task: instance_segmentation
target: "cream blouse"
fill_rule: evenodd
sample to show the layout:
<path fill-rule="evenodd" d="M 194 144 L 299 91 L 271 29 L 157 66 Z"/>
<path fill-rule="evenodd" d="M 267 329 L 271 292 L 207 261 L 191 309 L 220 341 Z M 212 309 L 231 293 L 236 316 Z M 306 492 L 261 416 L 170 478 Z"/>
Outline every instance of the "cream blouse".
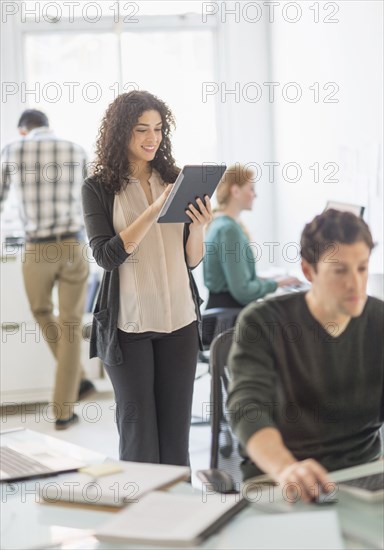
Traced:
<path fill-rule="evenodd" d="M 141 333 L 149 331 L 169 333 L 186 326 L 196 320 L 196 313 L 189 282 L 188 274 L 184 256 L 183 235 L 184 224 L 160 224 L 155 222 L 138 246 L 133 245 L 134 251 L 119 268 L 120 290 L 118 328 L 124 332 Z M 138 218 L 149 205 L 139 180 L 130 177 L 129 184 L 114 198 L 113 221 L 115 232 L 119 233 Z M 153 169 L 149 182 L 154 202 L 164 190 L 160 174 Z"/>

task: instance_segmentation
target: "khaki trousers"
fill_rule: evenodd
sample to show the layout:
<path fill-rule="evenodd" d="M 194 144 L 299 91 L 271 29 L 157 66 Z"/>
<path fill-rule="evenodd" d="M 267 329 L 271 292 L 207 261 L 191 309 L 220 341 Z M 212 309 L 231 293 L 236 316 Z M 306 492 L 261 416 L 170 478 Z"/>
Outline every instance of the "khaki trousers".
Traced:
<path fill-rule="evenodd" d="M 82 338 L 82 321 L 85 305 L 89 267 L 85 251 L 85 243 L 74 240 L 64 240 L 39 243 L 26 243 L 23 259 L 23 274 L 25 287 L 32 312 L 41 329 L 43 337 L 48 344 L 57 362 L 53 402 L 54 413 L 57 419 L 68 419 L 73 413 L 73 404 L 77 401 L 80 382 L 84 374 L 80 359 Z M 52 294 L 56 282 L 58 293 L 58 315 L 55 315 Z"/>

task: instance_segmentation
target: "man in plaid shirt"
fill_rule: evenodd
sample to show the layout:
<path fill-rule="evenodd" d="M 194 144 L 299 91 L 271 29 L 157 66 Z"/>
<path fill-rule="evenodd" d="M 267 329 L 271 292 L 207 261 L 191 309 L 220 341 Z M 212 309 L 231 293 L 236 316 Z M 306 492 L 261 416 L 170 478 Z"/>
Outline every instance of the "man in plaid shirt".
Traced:
<path fill-rule="evenodd" d="M 10 186 L 14 186 L 17 193 L 21 218 L 24 226 L 26 242 L 23 257 L 23 274 L 26 291 L 32 312 L 42 331 L 57 361 L 56 377 L 53 400 L 57 429 L 64 429 L 77 422 L 79 417 L 73 411 L 73 403 L 94 389 L 93 383 L 85 379 L 80 360 L 82 333 L 82 319 L 85 306 L 89 268 L 85 248 L 80 194 L 83 180 L 86 175 L 86 153 L 79 145 L 66 140 L 58 139 L 50 129 L 47 116 L 38 110 L 25 110 L 19 121 L 18 128 L 23 138 L 6 146 L 1 153 L 2 163 L 0 193 L 0 204 L 6 199 Z M 52 291 L 57 281 L 58 287 L 58 318 L 53 313 Z"/>

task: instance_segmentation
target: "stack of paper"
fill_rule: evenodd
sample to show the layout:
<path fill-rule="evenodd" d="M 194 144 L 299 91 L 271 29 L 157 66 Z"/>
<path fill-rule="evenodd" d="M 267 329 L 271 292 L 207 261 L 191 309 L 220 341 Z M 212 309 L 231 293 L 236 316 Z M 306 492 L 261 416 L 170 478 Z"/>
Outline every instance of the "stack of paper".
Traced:
<path fill-rule="evenodd" d="M 96 531 L 95 536 L 101 540 L 163 545 L 170 546 L 183 546 L 196 545 L 224 524 L 234 515 L 246 506 L 248 502 L 239 499 L 239 495 L 225 495 L 213 494 L 206 497 L 202 495 L 187 495 L 156 491 L 146 495 L 136 504 L 130 504 L 127 508 L 115 515 L 113 519 Z"/>
<path fill-rule="evenodd" d="M 96 466 L 84 469 L 78 473 L 61 475 L 55 482 L 39 483 L 40 495 L 44 501 L 54 503 L 60 501 L 71 503 L 87 504 L 119 507 L 131 503 L 136 503 L 146 493 L 153 490 L 167 487 L 182 480 L 186 480 L 190 474 L 189 467 L 167 465 L 126 462 L 121 461 L 108 463 L 100 466 L 108 466 L 108 471 L 99 472 L 100 468 Z"/>

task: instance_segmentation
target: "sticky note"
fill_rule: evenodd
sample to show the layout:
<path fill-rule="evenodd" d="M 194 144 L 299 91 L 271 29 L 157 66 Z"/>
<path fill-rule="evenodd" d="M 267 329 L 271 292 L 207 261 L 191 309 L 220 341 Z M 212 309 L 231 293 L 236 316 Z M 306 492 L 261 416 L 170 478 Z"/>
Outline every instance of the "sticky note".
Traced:
<path fill-rule="evenodd" d="M 124 471 L 120 464 L 111 462 L 111 463 L 96 464 L 91 466 L 84 467 L 79 470 L 81 473 L 85 473 L 90 475 L 94 477 L 100 477 L 110 475 L 114 473 L 118 473 Z"/>

